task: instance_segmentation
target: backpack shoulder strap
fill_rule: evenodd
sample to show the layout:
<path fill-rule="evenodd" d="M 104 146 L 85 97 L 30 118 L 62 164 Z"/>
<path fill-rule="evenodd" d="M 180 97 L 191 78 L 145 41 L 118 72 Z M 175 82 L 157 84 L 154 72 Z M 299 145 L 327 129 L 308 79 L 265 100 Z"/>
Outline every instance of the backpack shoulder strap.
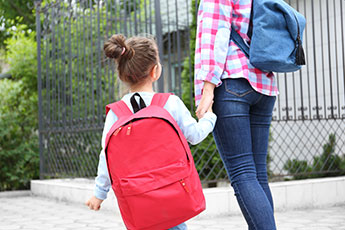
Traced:
<path fill-rule="evenodd" d="M 158 93 L 154 94 L 151 104 L 151 105 L 155 105 L 160 107 L 164 107 L 170 95 L 173 95 L 173 93 Z"/>
<path fill-rule="evenodd" d="M 241 50 L 247 57 L 248 59 L 249 57 L 249 48 L 245 43 L 243 39 L 233 27 L 231 29 L 230 38 Z"/>
<path fill-rule="evenodd" d="M 123 116 L 129 116 L 133 114 L 124 101 L 120 100 L 120 101 L 110 104 L 109 103 L 106 107 L 106 114 L 108 114 L 109 110 L 112 110 L 116 115 L 119 118 Z"/>

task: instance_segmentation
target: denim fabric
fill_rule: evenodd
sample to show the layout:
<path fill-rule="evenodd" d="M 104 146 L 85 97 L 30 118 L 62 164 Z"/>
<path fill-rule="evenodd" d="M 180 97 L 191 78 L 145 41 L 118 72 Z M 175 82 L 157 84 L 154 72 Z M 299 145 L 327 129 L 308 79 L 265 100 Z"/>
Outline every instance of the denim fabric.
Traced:
<path fill-rule="evenodd" d="M 305 17 L 284 1 L 278 0 L 253 0 L 252 8 L 255 9 L 251 15 L 253 24 L 250 44 L 250 48 L 246 45 L 240 35 L 233 29 L 231 33 L 231 38 L 244 52 L 249 54 L 250 63 L 257 68 L 266 72 L 293 72 L 301 69 L 301 65 L 305 65 L 305 57 L 303 52 L 302 43 L 303 33 L 306 23 Z"/>
<path fill-rule="evenodd" d="M 215 113 L 218 117 L 214 131 L 214 136 L 216 144 L 230 179 L 231 185 L 234 189 L 236 197 L 242 212 L 246 220 L 250 230 L 272 230 L 276 229 L 273 211 L 273 203 L 271 193 L 268 184 L 268 179 L 266 167 L 266 162 L 270 123 L 271 123 L 272 112 L 276 97 L 263 95 L 253 90 L 247 80 L 243 78 L 237 79 L 226 79 L 221 86 L 215 89 L 214 105 L 213 108 Z"/>
<path fill-rule="evenodd" d="M 187 230 L 187 225 L 184 223 L 181 224 L 167 230 Z"/>

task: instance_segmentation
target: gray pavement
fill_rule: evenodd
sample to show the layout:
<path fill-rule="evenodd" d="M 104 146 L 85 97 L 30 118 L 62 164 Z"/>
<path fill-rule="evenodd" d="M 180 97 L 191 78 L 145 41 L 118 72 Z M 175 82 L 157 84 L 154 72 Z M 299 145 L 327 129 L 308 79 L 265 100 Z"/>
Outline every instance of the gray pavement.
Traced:
<path fill-rule="evenodd" d="M 59 202 L 39 197 L 31 196 L 9 197 L 0 197 L 0 230 L 22 229 L 29 230 L 46 230 L 50 229 L 57 230 L 82 230 L 125 230 L 120 217 L 108 211 L 103 210 L 97 212 L 88 210 L 88 208 L 82 204 Z M 278 230 L 345 230 L 345 206 L 339 206 L 308 210 L 301 210 L 282 212 L 276 212 L 276 219 Z M 224 216 L 213 218 L 195 218 L 187 222 L 189 230 L 247 230 L 247 226 L 242 216 Z"/>

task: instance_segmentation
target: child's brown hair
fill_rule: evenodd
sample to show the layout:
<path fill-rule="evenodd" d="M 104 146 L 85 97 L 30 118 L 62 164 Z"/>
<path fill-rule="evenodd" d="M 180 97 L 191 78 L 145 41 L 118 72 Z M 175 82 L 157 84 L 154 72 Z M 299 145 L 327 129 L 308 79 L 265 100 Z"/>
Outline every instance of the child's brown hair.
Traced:
<path fill-rule="evenodd" d="M 104 51 L 106 56 L 116 60 L 120 79 L 125 82 L 132 86 L 133 85 L 141 84 L 148 76 L 154 66 L 158 64 L 158 49 L 156 44 L 154 40 L 150 38 L 144 37 L 132 37 L 127 39 L 121 34 L 114 34 L 104 45 Z"/>

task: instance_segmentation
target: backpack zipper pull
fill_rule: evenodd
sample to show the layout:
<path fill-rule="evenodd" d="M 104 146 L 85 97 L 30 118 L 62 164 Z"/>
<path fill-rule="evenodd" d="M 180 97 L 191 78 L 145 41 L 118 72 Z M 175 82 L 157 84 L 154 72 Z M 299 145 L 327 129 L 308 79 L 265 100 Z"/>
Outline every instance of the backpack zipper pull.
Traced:
<path fill-rule="evenodd" d="M 114 133 L 114 134 L 112 135 L 117 136 L 120 131 L 121 131 L 122 127 L 119 127 Z"/>
<path fill-rule="evenodd" d="M 129 125 L 127 129 L 126 135 L 130 135 L 132 127 L 132 123 L 129 123 Z"/>
<path fill-rule="evenodd" d="M 299 34 L 298 33 L 297 42 L 296 59 L 296 64 L 299 65 L 304 65 L 306 64 L 305 59 L 305 55 L 304 50 L 303 48 L 301 39 Z"/>
<path fill-rule="evenodd" d="M 190 192 L 183 178 L 182 180 L 181 178 L 180 182 L 183 187 L 188 194 Z"/>

